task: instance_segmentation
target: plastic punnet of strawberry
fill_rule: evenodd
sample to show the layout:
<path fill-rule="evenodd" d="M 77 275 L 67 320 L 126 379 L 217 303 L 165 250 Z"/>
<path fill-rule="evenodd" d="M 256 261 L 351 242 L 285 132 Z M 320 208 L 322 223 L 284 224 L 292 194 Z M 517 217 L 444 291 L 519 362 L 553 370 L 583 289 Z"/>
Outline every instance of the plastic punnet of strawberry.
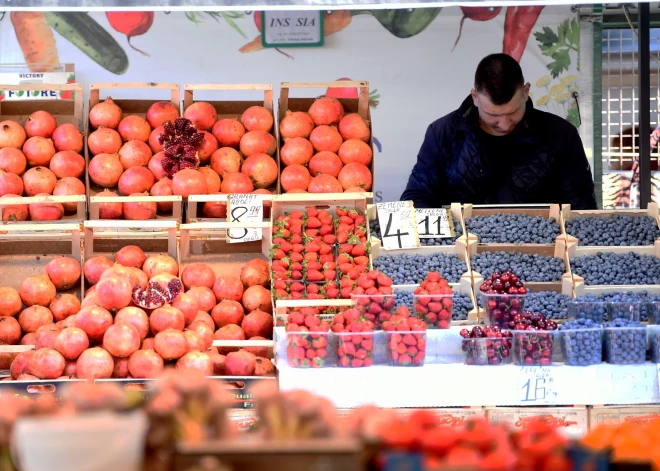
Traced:
<path fill-rule="evenodd" d="M 313 314 L 298 312 L 289 314 L 286 328 L 287 358 L 288 364 L 293 367 L 310 368 L 308 367 L 319 368 L 327 366 L 327 362 L 330 324 Z"/>
<path fill-rule="evenodd" d="M 272 295 L 277 300 L 290 300 L 288 299 L 297 300 L 304 299 L 305 291 L 305 285 L 299 281 L 295 281 L 275 280 L 271 288 Z"/>
<path fill-rule="evenodd" d="M 320 239 L 328 245 L 334 245 L 336 241 L 334 217 L 325 209 L 318 209 L 312 205 L 305 208 L 304 227 L 304 232 L 306 236 Z"/>
<path fill-rule="evenodd" d="M 426 324 L 421 320 L 414 317 L 406 316 L 405 310 L 401 310 L 401 314 L 396 314 L 388 321 L 385 329 L 390 361 L 390 366 L 423 366 L 425 360 L 426 350 Z"/>
<path fill-rule="evenodd" d="M 354 307 L 334 316 L 331 329 L 336 335 L 338 339 L 337 350 L 337 359 L 339 367 L 364 367 L 373 365 L 374 349 L 374 324 L 370 321 L 360 316 L 360 312 Z"/>
<path fill-rule="evenodd" d="M 423 320 L 428 328 L 433 329 L 448 329 L 451 325 L 453 302 L 453 291 L 447 280 L 441 276 L 439 272 L 429 272 L 425 278 L 415 290 L 413 293 L 413 303 L 415 316 Z"/>

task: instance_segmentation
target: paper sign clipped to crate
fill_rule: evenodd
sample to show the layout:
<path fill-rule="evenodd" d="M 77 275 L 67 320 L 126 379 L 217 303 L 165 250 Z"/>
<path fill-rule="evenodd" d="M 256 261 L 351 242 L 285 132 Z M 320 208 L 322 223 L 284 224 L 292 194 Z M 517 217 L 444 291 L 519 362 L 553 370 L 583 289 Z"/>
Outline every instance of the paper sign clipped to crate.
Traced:
<path fill-rule="evenodd" d="M 229 223 L 242 223 L 247 225 L 255 223 L 261 224 L 263 219 L 263 197 L 259 194 L 233 194 L 228 196 L 227 205 L 227 214 Z M 227 230 L 227 238 L 229 243 L 237 243 L 255 241 L 262 239 L 262 230 L 260 227 L 254 228 L 244 227 L 246 228 L 231 228 Z"/>
<path fill-rule="evenodd" d="M 419 238 L 452 238 L 455 236 L 453 222 L 450 209 L 442 208 L 415 208 L 415 216 Z"/>
<path fill-rule="evenodd" d="M 382 240 L 383 247 L 387 250 L 416 248 L 420 247 L 419 237 L 417 231 L 417 226 L 414 207 L 412 201 L 398 201 L 396 202 L 380 203 L 376 204 L 379 223 L 381 228 Z"/>

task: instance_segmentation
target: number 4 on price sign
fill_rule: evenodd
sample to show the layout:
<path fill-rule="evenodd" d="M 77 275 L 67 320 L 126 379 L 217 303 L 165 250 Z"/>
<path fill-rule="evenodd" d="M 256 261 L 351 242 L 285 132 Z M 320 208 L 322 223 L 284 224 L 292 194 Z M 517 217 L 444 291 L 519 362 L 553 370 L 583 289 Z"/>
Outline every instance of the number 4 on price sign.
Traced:
<path fill-rule="evenodd" d="M 400 202 L 382 203 L 378 203 L 377 208 L 378 218 L 382 234 L 382 244 L 385 249 L 397 249 L 416 248 L 420 246 L 413 204 L 411 201 L 398 201 Z"/>

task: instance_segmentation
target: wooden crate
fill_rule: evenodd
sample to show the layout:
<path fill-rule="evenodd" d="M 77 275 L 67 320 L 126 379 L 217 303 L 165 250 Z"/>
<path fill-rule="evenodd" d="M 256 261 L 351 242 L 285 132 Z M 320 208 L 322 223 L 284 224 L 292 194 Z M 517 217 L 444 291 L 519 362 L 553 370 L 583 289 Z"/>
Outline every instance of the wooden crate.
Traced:
<path fill-rule="evenodd" d="M 72 91 L 73 95 L 71 99 L 44 100 L 32 99 L 0 101 L 0 121 L 11 120 L 18 122 L 22 127 L 30 115 L 34 112 L 41 110 L 51 113 L 54 117 L 58 125 L 65 124 L 74 124 L 82 134 L 85 128 L 83 116 L 83 90 L 81 84 L 35 84 L 13 85 L 0 85 L 0 92 L 16 91 L 28 93 L 45 92 L 54 92 L 60 94 Z M 11 224 L 29 224 L 80 223 L 86 219 L 86 195 L 62 196 L 44 196 L 8 198 L 0 199 L 0 212 L 5 205 L 51 202 L 62 203 L 78 203 L 75 214 L 65 214 L 61 221 L 35 221 L 17 222 Z M 89 189 L 86 173 L 82 180 Z M 87 168 L 87 158 L 86 153 L 80 153 L 86 160 Z"/>
<path fill-rule="evenodd" d="M 150 106 L 159 101 L 168 100 L 180 111 L 180 90 L 178 84 L 156 83 L 113 82 L 115 83 L 91 83 L 90 88 L 89 110 L 107 96 L 101 98 L 101 94 L 109 96 L 114 92 L 122 95 L 127 91 L 135 91 L 135 96 L 142 96 L 146 93 L 153 93 L 162 94 L 162 99 L 126 98 L 113 98 L 114 102 L 123 110 L 122 118 L 131 115 L 136 115 L 144 118 Z M 88 195 L 90 203 L 90 220 L 99 220 L 99 212 L 98 203 L 103 202 L 139 202 L 143 201 L 156 202 L 173 202 L 173 214 L 164 214 L 158 213 L 156 219 L 161 220 L 170 219 L 180 221 L 182 213 L 182 198 L 178 196 L 166 196 L 162 197 L 148 196 L 120 196 L 113 198 L 96 197 L 104 189 L 90 181 L 87 174 L 87 181 Z M 85 145 L 85 156 L 88 162 L 93 158 L 89 149 Z M 91 125 L 87 123 L 86 137 L 92 132 Z M 119 193 L 117 188 L 110 188 L 110 190 Z"/>
<path fill-rule="evenodd" d="M 372 150 L 373 156 L 372 163 L 370 168 L 373 179 L 371 191 L 366 193 L 368 203 L 373 203 L 373 189 L 375 186 L 375 168 L 376 152 L 374 152 L 373 137 L 373 133 L 369 103 L 369 81 L 334 81 L 332 82 L 302 83 L 296 83 L 284 82 L 280 84 L 280 96 L 278 106 L 278 124 L 282 121 L 288 111 L 302 111 L 307 112 L 312 104 L 317 99 L 318 95 L 311 97 L 308 92 L 306 97 L 290 97 L 290 90 L 296 90 L 303 89 L 307 92 L 310 89 L 352 88 L 358 89 L 358 98 L 338 98 L 344 107 L 345 113 L 357 113 L 366 120 L 370 130 L 370 137 L 369 144 Z M 279 145 L 284 144 L 279 141 Z M 328 195 L 331 197 L 335 195 Z"/>

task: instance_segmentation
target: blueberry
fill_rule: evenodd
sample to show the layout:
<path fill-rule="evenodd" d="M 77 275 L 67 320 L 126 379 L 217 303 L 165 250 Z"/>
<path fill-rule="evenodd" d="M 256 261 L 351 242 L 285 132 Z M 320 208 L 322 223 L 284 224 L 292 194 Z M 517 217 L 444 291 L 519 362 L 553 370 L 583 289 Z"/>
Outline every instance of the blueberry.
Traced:
<path fill-rule="evenodd" d="M 602 363 L 602 331 L 600 323 L 589 319 L 583 318 L 566 322 L 561 326 L 560 335 L 564 356 L 565 364 L 573 366 L 585 366 Z"/>
<path fill-rule="evenodd" d="M 614 215 L 608 218 L 591 216 L 574 218 L 566 221 L 566 229 L 567 233 L 579 239 L 579 246 L 618 246 L 651 245 L 660 237 L 660 230 L 654 218 L 644 215 L 627 216 L 623 215 Z"/>
<path fill-rule="evenodd" d="M 574 272 L 583 278 L 586 285 L 625 285 L 660 284 L 660 259 L 650 255 L 641 255 L 632 252 L 625 254 L 599 252 L 595 255 L 576 257 L 571 260 L 571 266 Z"/>
<path fill-rule="evenodd" d="M 481 243 L 519 243 L 552 244 L 560 233 L 560 227 L 554 218 L 545 218 L 538 216 L 533 217 L 525 214 L 511 214 L 498 213 L 488 216 L 473 216 L 465 220 L 467 231 L 476 235 Z"/>
<path fill-rule="evenodd" d="M 423 255 L 417 254 L 411 255 L 406 254 L 402 255 L 384 255 L 375 259 L 373 263 L 374 269 L 380 270 L 385 274 L 392 277 L 394 284 L 419 284 L 425 277 L 428 271 L 438 271 L 451 283 L 455 283 L 459 282 L 460 278 L 467 270 L 466 263 L 455 254 L 435 254 Z"/>
<path fill-rule="evenodd" d="M 560 258 L 516 252 L 482 252 L 474 255 L 471 259 L 472 269 L 480 274 L 485 278 L 489 278 L 493 272 L 509 269 L 516 273 L 523 282 L 545 282 L 560 281 L 565 271 L 565 264 Z"/>
<path fill-rule="evenodd" d="M 604 339 L 605 361 L 612 364 L 637 364 L 644 363 L 646 358 L 646 329 L 644 325 L 637 321 L 632 321 L 627 319 L 619 318 L 605 324 L 604 335 Z"/>

